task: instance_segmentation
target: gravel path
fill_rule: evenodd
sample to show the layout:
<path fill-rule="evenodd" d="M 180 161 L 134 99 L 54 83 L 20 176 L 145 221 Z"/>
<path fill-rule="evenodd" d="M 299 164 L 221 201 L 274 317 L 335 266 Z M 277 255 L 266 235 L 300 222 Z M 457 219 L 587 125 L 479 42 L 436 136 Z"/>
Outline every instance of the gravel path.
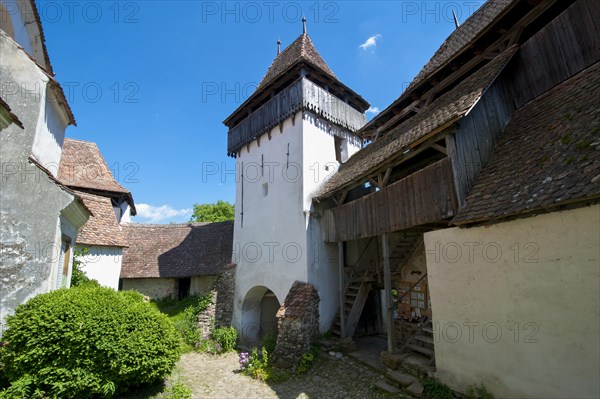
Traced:
<path fill-rule="evenodd" d="M 219 356 L 215 356 L 202 353 L 190 353 L 182 356 L 181 360 L 178 365 L 177 374 L 182 382 L 192 388 L 194 399 L 231 399 L 235 398 L 254 399 L 313 399 L 322 398 L 327 399 L 368 398 L 377 399 L 390 398 L 373 388 L 373 384 L 384 378 L 366 367 L 347 357 L 340 360 L 334 360 L 330 357 L 324 356 L 318 358 L 311 370 L 305 374 L 279 383 L 262 383 L 237 372 L 239 368 L 237 353 L 230 353 Z"/>

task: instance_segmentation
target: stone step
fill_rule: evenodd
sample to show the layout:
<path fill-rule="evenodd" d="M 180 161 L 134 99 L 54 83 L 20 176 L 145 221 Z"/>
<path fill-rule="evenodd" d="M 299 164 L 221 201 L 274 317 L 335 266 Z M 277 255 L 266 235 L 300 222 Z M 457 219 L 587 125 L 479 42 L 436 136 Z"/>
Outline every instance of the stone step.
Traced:
<path fill-rule="evenodd" d="M 374 387 L 385 392 L 392 394 L 396 394 L 401 392 L 399 389 L 392 385 L 391 385 L 384 381 L 379 381 L 374 384 Z"/>
<path fill-rule="evenodd" d="M 430 357 L 433 357 L 434 355 L 434 350 L 420 346 L 412 344 L 408 344 L 406 347 L 416 352 L 418 352 L 426 355 Z"/>
<path fill-rule="evenodd" d="M 434 343 L 434 341 L 432 337 L 431 336 L 423 335 L 417 335 L 413 338 L 416 340 L 427 343 L 433 345 Z"/>
<path fill-rule="evenodd" d="M 424 387 L 422 385 L 419 381 L 415 381 L 410 385 L 405 390 L 413 396 L 417 397 L 421 397 L 422 396 L 424 391 Z"/>
<path fill-rule="evenodd" d="M 385 377 L 393 384 L 402 388 L 407 387 L 417 381 L 417 378 L 409 374 L 403 373 L 399 371 L 395 370 L 387 369 Z"/>

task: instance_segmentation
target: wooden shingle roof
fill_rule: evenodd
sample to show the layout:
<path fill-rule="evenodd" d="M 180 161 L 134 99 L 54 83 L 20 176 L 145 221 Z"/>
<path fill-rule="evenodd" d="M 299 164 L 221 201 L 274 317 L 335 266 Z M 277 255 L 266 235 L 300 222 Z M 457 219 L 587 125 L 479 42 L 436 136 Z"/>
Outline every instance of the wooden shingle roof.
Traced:
<path fill-rule="evenodd" d="M 222 222 L 218 223 L 197 223 L 160 225 L 144 224 L 127 224 L 122 226 L 129 246 L 124 250 L 121 273 L 121 278 L 176 278 L 219 274 L 227 264 L 231 263 L 233 240 L 233 222 Z"/>
<path fill-rule="evenodd" d="M 442 66 L 446 64 L 456 55 L 470 44 L 482 33 L 501 15 L 514 4 L 518 0 L 488 0 L 456 29 L 448 37 L 407 87 L 407 91 L 409 91 L 421 82 L 425 80 L 429 77 Z"/>
<path fill-rule="evenodd" d="M 332 78 L 337 79 L 333 72 L 322 58 L 314 46 L 311 40 L 307 34 L 302 34 L 276 57 L 265 75 L 258 86 L 259 89 L 266 86 L 288 70 L 296 64 L 303 61 L 311 64 L 317 67 Z"/>
<path fill-rule="evenodd" d="M 571 203 L 598 200 L 600 196 L 600 63 L 596 63 L 517 110 L 493 153 L 489 163 L 485 166 L 466 199 L 466 203 L 453 220 L 456 225 L 515 216 L 527 212 L 542 211 Z"/>
<path fill-rule="evenodd" d="M 126 247 L 127 243 L 124 235 L 117 221 L 115 213 L 112 206 L 110 198 L 91 194 L 79 191 L 74 191 L 82 200 L 85 206 L 90 210 L 92 214 L 88 220 L 78 233 L 76 243 L 85 246 L 97 246 Z"/>
<path fill-rule="evenodd" d="M 361 150 L 351 157 L 346 163 L 341 165 L 337 173 L 330 178 L 323 186 L 317 197 L 322 198 L 329 196 L 339 189 L 354 182 L 360 178 L 366 179 L 368 175 L 387 161 L 400 156 L 426 139 L 452 124 L 465 115 L 479 100 L 485 91 L 494 81 L 515 53 L 518 47 L 513 46 L 457 85 L 454 89 L 446 93 L 417 114 L 393 129 L 389 133 Z"/>

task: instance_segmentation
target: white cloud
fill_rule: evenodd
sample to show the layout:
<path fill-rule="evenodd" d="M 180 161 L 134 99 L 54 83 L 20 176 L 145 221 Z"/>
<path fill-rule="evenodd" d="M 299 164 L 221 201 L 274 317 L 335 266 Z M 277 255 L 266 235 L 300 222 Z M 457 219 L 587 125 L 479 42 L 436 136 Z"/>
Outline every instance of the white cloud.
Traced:
<path fill-rule="evenodd" d="M 366 50 L 372 47 L 376 47 L 376 44 L 377 40 L 381 39 L 382 35 L 380 34 L 376 34 L 371 36 L 362 44 L 358 46 L 362 49 Z"/>
<path fill-rule="evenodd" d="M 187 221 L 190 217 L 192 213 L 192 209 L 174 209 L 169 205 L 155 206 L 147 204 L 136 204 L 137 216 L 146 219 L 144 223 L 156 223 L 168 221 L 173 221 L 169 219 L 177 219 L 181 222 Z"/>
<path fill-rule="evenodd" d="M 376 107 L 370 106 L 368 110 L 364 111 L 367 113 L 377 114 L 381 112 L 379 108 L 375 106 Z"/>

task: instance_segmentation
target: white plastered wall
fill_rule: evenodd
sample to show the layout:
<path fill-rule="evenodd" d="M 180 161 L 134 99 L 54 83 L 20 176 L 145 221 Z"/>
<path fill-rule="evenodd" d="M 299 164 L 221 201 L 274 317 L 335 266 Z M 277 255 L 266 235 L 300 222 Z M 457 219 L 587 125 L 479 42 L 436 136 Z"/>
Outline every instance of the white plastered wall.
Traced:
<path fill-rule="evenodd" d="M 437 376 L 451 387 L 462 390 L 468 385 L 483 383 L 496 397 L 519 398 L 600 398 L 600 339 L 600 204 L 577 209 L 551 213 L 492 225 L 463 229 L 455 228 L 426 233 L 425 240 L 429 283 L 434 323 Z"/>

